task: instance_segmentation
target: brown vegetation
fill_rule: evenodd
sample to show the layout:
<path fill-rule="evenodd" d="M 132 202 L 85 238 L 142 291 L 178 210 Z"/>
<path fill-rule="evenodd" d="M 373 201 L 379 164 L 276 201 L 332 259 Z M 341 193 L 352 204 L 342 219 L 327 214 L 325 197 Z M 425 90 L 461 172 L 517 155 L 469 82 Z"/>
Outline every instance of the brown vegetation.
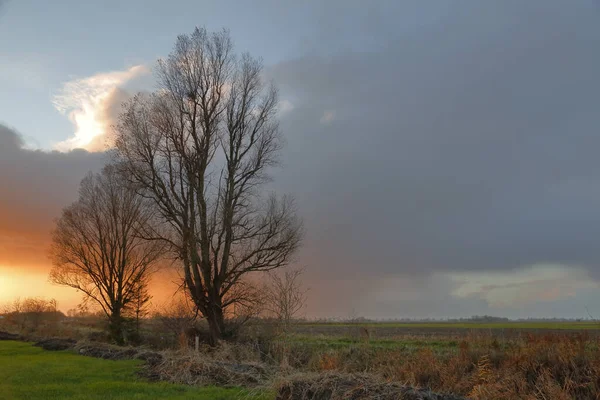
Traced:
<path fill-rule="evenodd" d="M 378 348 L 363 343 L 337 350 L 325 349 L 304 361 L 311 371 L 332 371 L 348 373 L 368 372 L 389 381 L 401 382 L 413 387 L 428 388 L 440 393 L 454 393 L 476 399 L 596 399 L 600 397 L 600 341 L 583 334 L 575 335 L 529 335 L 517 340 L 499 340 L 491 336 L 464 337 L 457 348 L 437 349 L 426 344 L 413 348 L 403 348 L 399 342 L 398 347 Z"/>
<path fill-rule="evenodd" d="M 70 340 L 46 340 L 39 343 L 42 347 L 59 349 L 73 347 L 79 354 L 110 359 L 137 358 L 148 361 L 143 375 L 151 378 L 189 384 L 241 385 L 279 388 L 281 399 L 302 399 L 306 393 L 319 392 L 325 399 L 364 398 L 387 398 L 383 395 L 406 387 L 427 389 L 416 393 L 448 393 L 475 399 L 600 399 L 600 337 L 584 333 L 552 334 L 543 335 L 526 333 L 505 337 L 489 334 L 466 333 L 455 338 L 402 336 L 382 342 L 376 336 L 370 341 L 348 338 L 340 345 L 334 343 L 341 338 L 323 337 L 316 343 L 317 337 L 282 336 L 269 325 L 258 321 L 247 327 L 237 342 L 221 343 L 218 347 L 201 346 L 197 353 L 187 340 L 180 348 L 176 341 L 171 342 L 165 351 L 149 350 L 155 337 L 167 334 L 169 329 L 157 319 L 144 319 L 141 326 L 147 340 L 145 348 L 112 346 L 108 344 L 81 340 L 75 344 Z M 93 325 L 89 322 L 81 326 L 74 324 L 72 316 L 56 324 L 56 336 L 77 332 L 88 332 Z M 12 332 L 19 333 L 17 324 L 11 325 L 4 319 L 1 324 L 12 327 Z M 376 394 L 381 397 L 368 397 L 367 393 Z M 19 336 L 5 335 L 8 340 Z M 78 321 L 89 321 L 79 316 Z M 41 326 L 48 336 L 47 327 Z M 159 348 L 167 347 L 163 342 Z M 353 396 L 343 397 L 351 392 Z"/>
<path fill-rule="evenodd" d="M 328 372 L 320 374 L 302 374 L 288 378 L 278 385 L 276 400 L 333 400 L 337 399 L 358 400 L 376 399 L 381 400 L 463 400 L 463 397 L 459 396 L 438 394 L 426 389 L 417 389 L 396 383 L 384 381 L 378 376 L 367 374 L 343 374 Z"/>
<path fill-rule="evenodd" d="M 229 361 L 216 356 L 187 351 L 181 352 L 163 352 L 164 357 L 161 362 L 150 367 L 151 374 L 161 380 L 177 383 L 196 385 L 245 386 L 265 385 L 274 374 L 265 364 L 234 361 Z"/>

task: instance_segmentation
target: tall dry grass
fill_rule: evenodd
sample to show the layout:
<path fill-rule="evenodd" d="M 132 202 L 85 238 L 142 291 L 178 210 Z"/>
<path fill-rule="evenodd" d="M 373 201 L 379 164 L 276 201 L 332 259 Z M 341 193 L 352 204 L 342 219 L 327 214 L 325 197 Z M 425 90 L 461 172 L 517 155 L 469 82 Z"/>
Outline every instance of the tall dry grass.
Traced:
<path fill-rule="evenodd" d="M 376 374 L 389 381 L 396 381 L 415 387 L 429 388 L 433 391 L 458 394 L 476 399 L 600 399 L 600 344 L 596 338 L 591 338 L 584 334 L 570 335 L 529 335 L 517 340 L 498 340 L 492 337 L 477 337 L 464 339 L 458 347 L 449 351 L 440 351 L 428 346 L 412 351 L 404 349 L 374 349 L 368 345 L 347 349 L 324 351 L 317 356 L 317 362 L 309 362 L 307 366 L 316 371 L 366 372 Z"/>

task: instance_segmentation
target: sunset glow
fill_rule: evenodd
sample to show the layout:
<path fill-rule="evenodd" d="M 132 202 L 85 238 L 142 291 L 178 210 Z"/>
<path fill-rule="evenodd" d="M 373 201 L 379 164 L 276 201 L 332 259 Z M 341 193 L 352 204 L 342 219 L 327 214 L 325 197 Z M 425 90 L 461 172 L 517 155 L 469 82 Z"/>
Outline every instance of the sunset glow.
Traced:
<path fill-rule="evenodd" d="M 80 296 L 72 290 L 52 284 L 48 281 L 48 274 L 44 271 L 39 271 L 27 272 L 27 268 L 20 267 L 20 268 L 0 266 L 0 307 L 9 303 L 18 298 L 31 297 L 43 297 L 49 299 L 53 298 L 57 300 L 60 309 L 65 311 L 76 306 L 81 300 Z"/>
<path fill-rule="evenodd" d="M 0 309 L 18 298 L 33 297 L 39 297 L 57 300 L 58 307 L 61 311 L 66 312 L 81 303 L 82 299 L 81 294 L 70 288 L 49 283 L 47 270 L 38 268 L 28 268 L 0 266 Z M 178 275 L 173 271 L 168 269 L 158 273 L 152 278 L 151 291 L 152 298 L 151 302 L 152 307 L 157 309 L 169 302 L 177 292 L 178 286 Z M 95 304 L 89 304 L 93 308 Z"/>

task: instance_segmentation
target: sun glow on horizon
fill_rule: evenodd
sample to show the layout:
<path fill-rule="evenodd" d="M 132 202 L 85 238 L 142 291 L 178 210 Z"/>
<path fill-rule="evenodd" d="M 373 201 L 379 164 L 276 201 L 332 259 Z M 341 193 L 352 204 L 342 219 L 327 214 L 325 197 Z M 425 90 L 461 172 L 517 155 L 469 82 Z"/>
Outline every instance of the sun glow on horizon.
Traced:
<path fill-rule="evenodd" d="M 14 300 L 32 297 L 37 297 L 57 300 L 58 309 L 66 313 L 70 309 L 75 308 L 83 299 L 82 293 L 72 288 L 51 283 L 48 279 L 48 271 L 30 268 L 25 266 L 21 267 L 0 265 L 0 313 L 4 306 L 10 305 Z M 150 290 L 151 297 L 150 304 L 151 308 L 159 308 L 168 303 L 176 294 L 179 286 L 177 273 L 169 268 L 156 273 L 151 279 Z M 91 303 L 91 307 L 95 307 L 95 303 Z"/>
<path fill-rule="evenodd" d="M 59 309 L 65 311 L 77 305 L 81 300 L 81 295 L 72 289 L 58 286 L 48 281 L 48 274 L 42 271 L 29 271 L 23 268 L 0 266 L 0 309 L 5 305 L 9 304 L 18 298 L 36 297 L 40 297 L 48 299 L 56 299 Z"/>

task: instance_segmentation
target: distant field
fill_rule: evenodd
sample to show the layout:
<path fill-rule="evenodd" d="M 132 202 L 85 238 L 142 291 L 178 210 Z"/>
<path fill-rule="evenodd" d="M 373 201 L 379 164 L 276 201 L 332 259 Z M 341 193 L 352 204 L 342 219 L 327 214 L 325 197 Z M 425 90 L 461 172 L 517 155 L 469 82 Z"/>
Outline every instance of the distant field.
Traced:
<path fill-rule="evenodd" d="M 458 347 L 459 343 L 457 340 L 438 339 L 420 340 L 416 339 L 398 338 L 396 339 L 373 339 L 369 341 L 368 346 L 372 349 L 398 349 L 403 348 L 407 349 L 428 347 L 434 349 L 450 349 Z M 354 345 L 363 343 L 360 339 L 356 339 L 345 337 L 325 336 L 323 337 L 309 336 L 291 336 L 288 341 L 297 345 L 306 345 L 314 348 L 329 349 L 342 349 Z"/>
<path fill-rule="evenodd" d="M 144 381 L 136 375 L 136 371 L 140 366 L 140 362 L 136 360 L 116 361 L 97 359 L 66 352 L 49 352 L 23 342 L 0 341 L 0 400 L 46 400 L 61 399 L 86 400 L 167 399 L 175 399 L 220 400 L 240 398 L 257 400 L 269 398 L 262 396 L 253 396 L 247 391 L 241 389 L 208 387 L 199 388 L 165 383 L 152 383 Z"/>
<path fill-rule="evenodd" d="M 295 334 L 303 337 L 314 338 L 310 340 L 321 340 L 325 337 L 333 337 L 340 338 L 344 337 L 359 338 L 365 333 L 360 330 L 366 328 L 370 335 L 371 342 L 377 341 L 386 346 L 385 339 L 396 340 L 400 338 L 404 341 L 411 336 L 430 339 L 435 338 L 443 340 L 454 340 L 468 335 L 479 334 L 500 336 L 507 338 L 529 333 L 553 333 L 575 334 L 581 331 L 593 336 L 600 335 L 600 323 L 588 321 L 584 322 L 560 322 L 544 321 L 542 322 L 504 322 L 488 323 L 466 322 L 459 323 L 449 322 L 419 322 L 411 323 L 389 322 L 339 323 L 305 323 L 297 325 L 294 329 Z"/>
<path fill-rule="evenodd" d="M 582 329 L 600 329 L 600 322 L 547 322 L 511 322 L 489 323 L 466 322 L 460 323 L 448 322 L 414 323 L 386 322 L 348 323 L 304 323 L 299 326 L 312 327 L 322 326 L 339 327 L 345 327 L 360 326 L 388 328 L 403 328 L 416 329 L 420 328 L 469 329 L 561 329 L 577 330 Z"/>

